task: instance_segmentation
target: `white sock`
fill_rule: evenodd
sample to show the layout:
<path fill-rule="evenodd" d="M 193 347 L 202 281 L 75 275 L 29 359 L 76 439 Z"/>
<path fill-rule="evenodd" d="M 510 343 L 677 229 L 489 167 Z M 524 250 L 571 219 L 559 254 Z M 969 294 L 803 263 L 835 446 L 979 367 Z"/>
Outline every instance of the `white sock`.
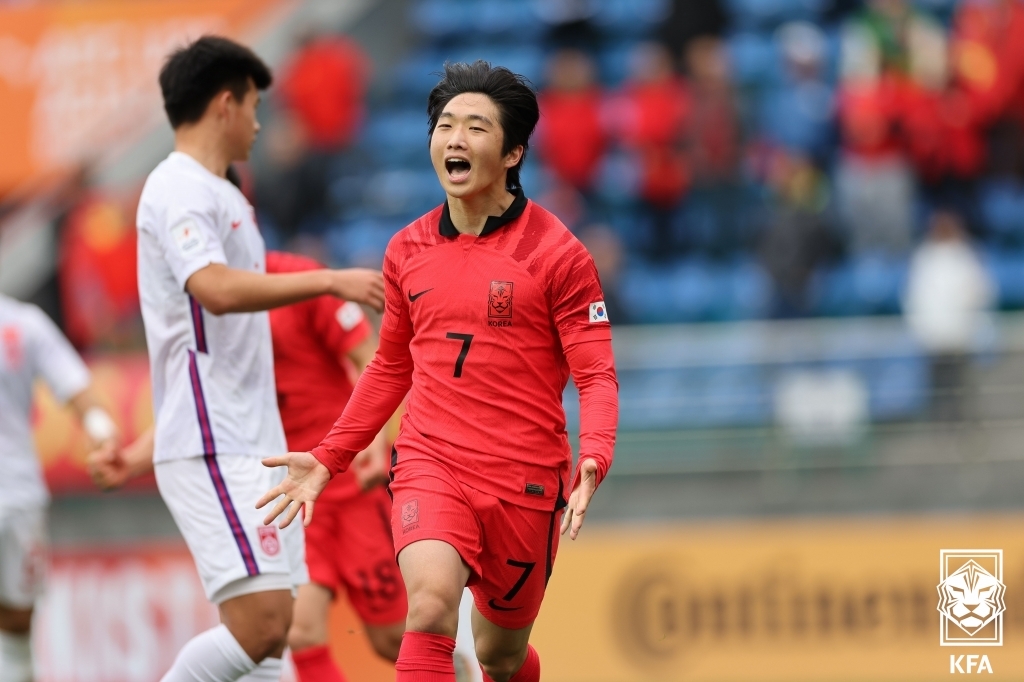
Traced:
<path fill-rule="evenodd" d="M 283 672 L 283 659 L 267 657 L 253 671 L 238 680 L 238 682 L 279 682 Z"/>
<path fill-rule="evenodd" d="M 164 676 L 160 682 L 235 682 L 257 667 L 227 628 L 222 624 L 193 638 L 182 648 L 170 670 Z"/>
<path fill-rule="evenodd" d="M 31 639 L 29 634 L 16 634 L 0 631 L 0 682 L 33 682 L 33 665 L 31 645 Z"/>

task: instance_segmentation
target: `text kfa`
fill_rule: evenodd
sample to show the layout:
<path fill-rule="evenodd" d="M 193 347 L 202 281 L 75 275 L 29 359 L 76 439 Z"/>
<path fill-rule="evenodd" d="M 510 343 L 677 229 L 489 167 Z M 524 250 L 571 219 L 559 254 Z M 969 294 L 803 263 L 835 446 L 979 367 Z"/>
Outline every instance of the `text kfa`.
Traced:
<path fill-rule="evenodd" d="M 994 672 L 990 661 L 988 655 L 958 655 L 950 654 L 950 673 L 954 674 L 958 673 L 962 674 L 979 673 L 986 672 L 990 674 Z"/>

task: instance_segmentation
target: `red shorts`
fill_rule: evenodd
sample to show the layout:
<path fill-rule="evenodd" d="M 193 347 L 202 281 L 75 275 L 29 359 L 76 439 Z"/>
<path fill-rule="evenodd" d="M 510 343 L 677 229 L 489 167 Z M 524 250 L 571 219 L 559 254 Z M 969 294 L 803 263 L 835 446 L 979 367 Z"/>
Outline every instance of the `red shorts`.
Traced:
<path fill-rule="evenodd" d="M 549 512 L 524 508 L 470 487 L 457 480 L 442 462 L 429 459 L 395 460 L 393 454 L 392 481 L 389 488 L 393 496 L 392 530 L 395 540 L 395 554 L 414 542 L 429 539 L 445 541 L 456 549 L 472 572 L 468 585 L 472 591 L 477 609 L 489 621 L 506 629 L 521 629 L 533 623 L 538 614 L 557 551 L 559 533 L 557 527 L 565 501 Z"/>
<path fill-rule="evenodd" d="M 377 488 L 364 494 L 338 501 L 327 500 L 316 504 L 312 523 L 306 530 L 306 556 L 311 581 L 337 593 L 343 586 L 354 609 L 366 625 L 388 625 L 404 621 L 407 614 L 407 593 L 395 557 L 390 523 L 391 502 L 384 488 Z"/>

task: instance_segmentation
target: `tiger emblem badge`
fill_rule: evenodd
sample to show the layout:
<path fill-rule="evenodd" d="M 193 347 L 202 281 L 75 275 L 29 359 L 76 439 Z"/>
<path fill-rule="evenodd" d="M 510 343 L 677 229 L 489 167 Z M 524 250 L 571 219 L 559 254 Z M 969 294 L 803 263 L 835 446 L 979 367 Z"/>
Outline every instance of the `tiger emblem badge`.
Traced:
<path fill-rule="evenodd" d="M 940 614 L 940 644 L 944 646 L 998 646 L 1002 645 L 1003 619 L 1006 587 L 1002 580 L 1002 550 L 941 550 L 941 557 L 938 610 Z"/>

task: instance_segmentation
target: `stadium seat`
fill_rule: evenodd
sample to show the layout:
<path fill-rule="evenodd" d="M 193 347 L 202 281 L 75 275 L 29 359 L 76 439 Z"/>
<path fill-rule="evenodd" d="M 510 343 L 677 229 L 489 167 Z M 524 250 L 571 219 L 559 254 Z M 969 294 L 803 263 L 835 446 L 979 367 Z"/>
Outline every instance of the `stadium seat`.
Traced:
<path fill-rule="evenodd" d="M 761 86 L 780 81 L 781 75 L 781 62 L 778 47 L 771 34 L 746 31 L 734 34 L 727 39 L 727 49 L 734 79 L 739 86 Z"/>
<path fill-rule="evenodd" d="M 980 208 L 985 227 L 992 239 L 1005 244 L 1019 244 L 1024 242 L 1024 190 L 1015 182 L 1003 180 L 986 182 L 979 191 Z"/>

